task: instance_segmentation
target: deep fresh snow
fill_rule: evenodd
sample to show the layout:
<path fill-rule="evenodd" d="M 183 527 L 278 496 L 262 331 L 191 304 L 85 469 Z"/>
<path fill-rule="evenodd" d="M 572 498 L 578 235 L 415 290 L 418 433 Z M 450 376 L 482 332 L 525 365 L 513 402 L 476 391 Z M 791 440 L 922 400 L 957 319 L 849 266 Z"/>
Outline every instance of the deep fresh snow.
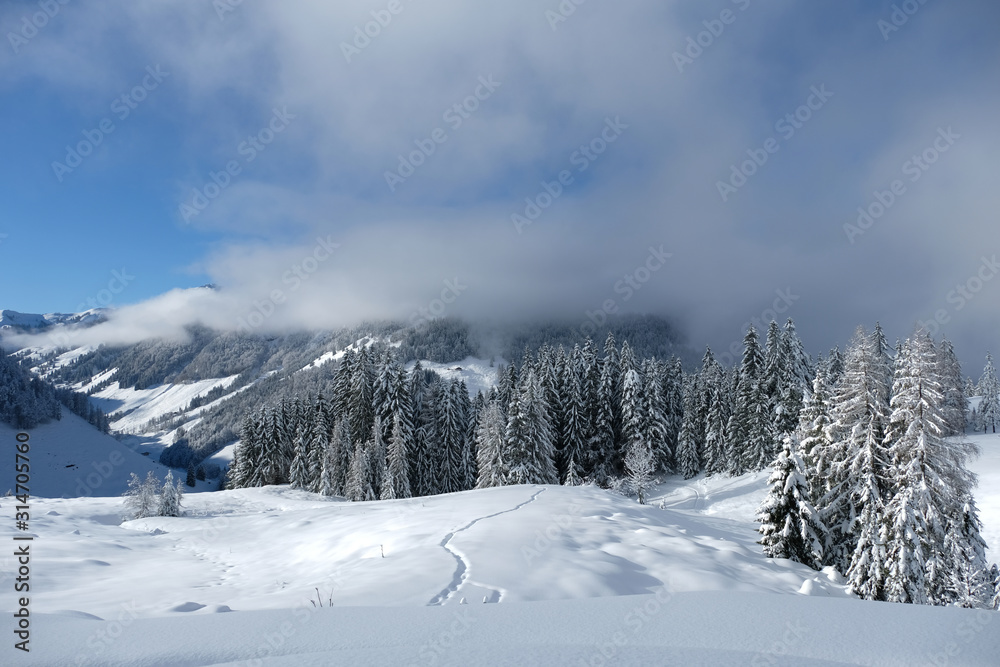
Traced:
<path fill-rule="evenodd" d="M 990 612 L 871 603 L 850 599 L 834 572 L 815 572 L 792 562 L 764 558 L 755 542 L 754 511 L 765 493 L 766 475 L 669 481 L 648 505 L 592 487 L 519 486 L 392 502 L 348 503 L 280 487 L 185 495 L 186 516 L 119 522 L 120 497 L 32 498 L 32 652 L 26 655 L 4 646 L 2 664 L 51 665 L 196 665 L 539 664 L 648 665 L 995 664 L 1000 651 L 1000 615 Z M 98 463 L 119 447 L 125 460 L 99 489 L 115 497 L 124 487 L 127 469 L 159 466 L 72 416 L 32 431 L 33 489 L 62 493 L 77 471 L 59 467 L 67 456 Z M 974 436 L 985 452 L 975 466 L 983 481 L 978 500 L 992 545 L 997 545 L 1000 436 Z M 3 611 L 13 611 L 14 560 L 6 548 L 0 562 Z M 0 499 L 0 539 L 12 544 L 14 499 Z M 0 425 L 0 440 L 13 443 L 14 431 Z M 322 600 L 324 609 L 315 609 L 308 600 Z M 13 478 L 9 461 L 0 474 Z"/>

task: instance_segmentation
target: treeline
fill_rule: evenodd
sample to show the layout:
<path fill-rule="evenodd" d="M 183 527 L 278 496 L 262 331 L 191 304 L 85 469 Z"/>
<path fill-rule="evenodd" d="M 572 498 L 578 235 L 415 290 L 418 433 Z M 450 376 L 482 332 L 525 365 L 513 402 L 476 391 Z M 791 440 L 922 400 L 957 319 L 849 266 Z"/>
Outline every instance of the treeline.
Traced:
<path fill-rule="evenodd" d="M 576 482 L 587 479 L 606 486 L 625 474 L 629 446 L 648 448 L 650 473 L 669 473 L 677 469 L 676 450 L 683 419 L 685 378 L 679 360 L 637 359 L 627 341 L 619 350 L 613 334 L 608 336 L 602 354 L 590 339 L 570 351 L 543 345 L 537 355 L 525 350 L 520 364 L 498 368 L 498 384 L 471 400 L 462 381 L 446 381 L 416 365 L 407 373 L 393 350 L 348 352 L 336 369 L 330 392 L 307 400 L 291 398 L 247 416 L 241 428 L 241 441 L 229 478 L 230 487 L 288 483 L 307 489 L 358 500 L 439 493 L 506 484 Z"/>
<path fill-rule="evenodd" d="M 104 433 L 109 431 L 108 417 L 99 409 L 91 405 L 86 395 L 64 388 L 57 388 L 50 383 L 33 375 L 29 368 L 0 349 L 0 420 L 18 429 L 28 429 L 61 418 L 61 407 L 65 406 L 72 412 L 82 417 Z"/>
<path fill-rule="evenodd" d="M 928 334 L 918 333 L 892 351 L 878 327 L 872 335 L 858 329 L 842 363 L 820 365 L 794 432 L 785 437 L 771 477 L 769 495 L 760 509 L 761 541 L 768 556 L 790 558 L 818 569 L 828 565 L 845 574 L 854 592 L 864 599 L 909 603 L 993 607 L 998 586 L 996 566 L 988 568 L 973 490 L 976 478 L 966 467 L 966 460 L 979 452 L 963 438 L 945 439 L 965 432 L 966 400 L 960 365 L 948 340 L 936 346 Z M 987 381 L 993 363 L 987 361 Z"/>

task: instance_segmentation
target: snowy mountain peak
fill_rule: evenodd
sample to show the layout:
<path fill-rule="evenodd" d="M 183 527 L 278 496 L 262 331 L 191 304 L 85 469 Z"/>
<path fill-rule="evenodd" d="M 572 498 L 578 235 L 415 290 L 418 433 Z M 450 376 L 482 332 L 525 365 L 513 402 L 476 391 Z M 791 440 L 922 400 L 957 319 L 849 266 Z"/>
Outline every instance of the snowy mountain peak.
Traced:
<path fill-rule="evenodd" d="M 34 330 L 45 329 L 51 326 L 60 325 L 75 325 L 90 326 L 106 320 L 109 309 L 105 308 L 95 308 L 76 313 L 49 313 L 45 314 L 23 313 L 8 309 L 0 310 L 0 330 Z"/>

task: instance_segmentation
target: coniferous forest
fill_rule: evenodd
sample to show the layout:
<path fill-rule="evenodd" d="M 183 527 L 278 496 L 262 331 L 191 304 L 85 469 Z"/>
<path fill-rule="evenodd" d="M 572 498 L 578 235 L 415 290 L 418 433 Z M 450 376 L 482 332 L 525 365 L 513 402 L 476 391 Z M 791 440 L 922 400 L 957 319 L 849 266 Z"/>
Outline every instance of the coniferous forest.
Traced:
<path fill-rule="evenodd" d="M 752 325 L 745 335 L 742 361 L 734 368 L 724 368 L 707 349 L 697 370 L 686 372 L 678 359 L 637 358 L 628 342 L 609 335 L 601 349 L 591 340 L 570 350 L 543 345 L 535 355 L 525 349 L 520 364 L 498 367 L 496 385 L 472 398 L 461 380 L 446 380 L 416 364 L 407 372 L 392 349 L 347 351 L 336 370 L 330 392 L 282 400 L 245 416 L 227 484 L 231 488 L 279 484 L 356 501 L 404 498 L 515 484 L 593 484 L 634 494 L 643 503 L 650 485 L 669 475 L 740 475 L 772 468 L 768 496 L 759 511 L 760 542 L 768 556 L 792 559 L 818 569 L 831 566 L 848 579 L 857 594 L 866 599 L 926 604 L 992 605 L 997 571 L 989 569 L 972 491 L 976 481 L 965 465 L 976 449 L 958 437 L 968 426 L 991 430 L 1000 419 L 997 378 L 990 357 L 978 386 L 963 378 L 952 344 L 920 332 L 891 347 L 879 325 L 870 333 L 860 327 L 844 353 L 837 348 L 812 361 L 789 320 L 783 327 L 772 321 L 762 339 Z M 977 410 L 969 411 L 967 397 L 971 391 L 983 397 Z"/>

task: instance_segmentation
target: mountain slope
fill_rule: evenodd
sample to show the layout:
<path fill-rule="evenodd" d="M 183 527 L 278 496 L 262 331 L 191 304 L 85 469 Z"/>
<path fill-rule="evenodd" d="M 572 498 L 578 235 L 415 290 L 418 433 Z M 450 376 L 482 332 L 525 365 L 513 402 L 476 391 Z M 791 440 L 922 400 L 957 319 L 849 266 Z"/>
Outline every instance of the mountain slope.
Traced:
<path fill-rule="evenodd" d="M 84 420 L 64 409 L 62 418 L 30 429 L 30 490 L 33 497 L 117 496 L 124 492 L 131 472 L 145 478 L 147 471 L 153 471 L 161 479 L 166 475 L 166 468 L 154 460 L 128 448 L 112 437 L 100 432 Z M 14 443 L 18 431 L 0 422 L 0 442 L 9 456 L 0 457 L 0 493 L 14 487 L 15 473 Z"/>

